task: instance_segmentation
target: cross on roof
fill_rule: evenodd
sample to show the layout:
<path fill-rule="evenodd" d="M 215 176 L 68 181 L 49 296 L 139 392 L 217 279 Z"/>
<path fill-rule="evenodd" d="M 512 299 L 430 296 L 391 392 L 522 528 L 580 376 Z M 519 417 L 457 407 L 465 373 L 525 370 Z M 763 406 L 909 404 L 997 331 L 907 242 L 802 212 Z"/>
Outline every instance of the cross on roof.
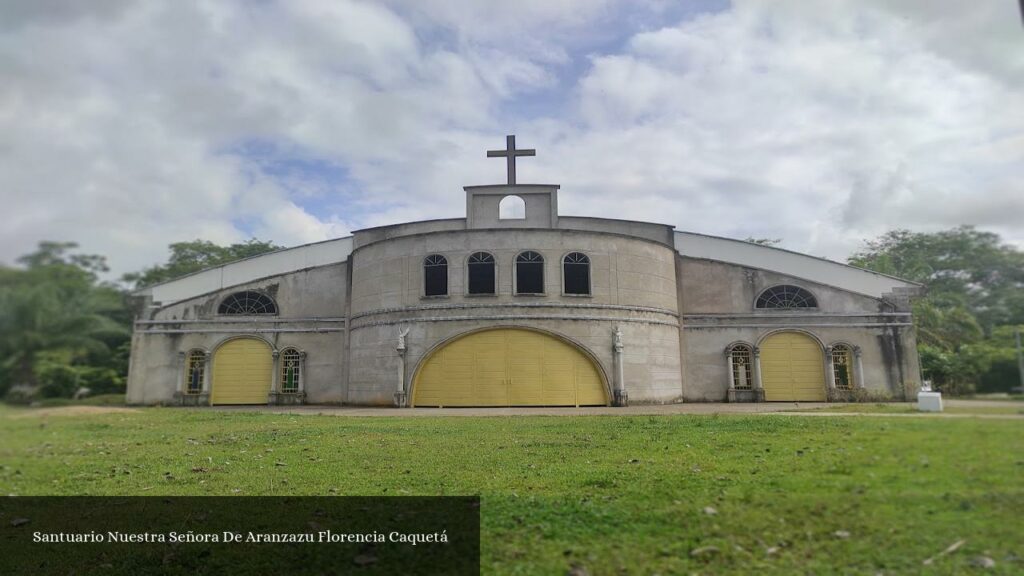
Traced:
<path fill-rule="evenodd" d="M 491 150 L 487 151 L 487 157 L 505 157 L 507 162 L 507 180 L 509 185 L 516 185 L 516 179 L 515 158 L 518 156 L 536 156 L 536 149 L 515 149 L 515 135 L 508 135 L 506 138 L 506 150 Z"/>

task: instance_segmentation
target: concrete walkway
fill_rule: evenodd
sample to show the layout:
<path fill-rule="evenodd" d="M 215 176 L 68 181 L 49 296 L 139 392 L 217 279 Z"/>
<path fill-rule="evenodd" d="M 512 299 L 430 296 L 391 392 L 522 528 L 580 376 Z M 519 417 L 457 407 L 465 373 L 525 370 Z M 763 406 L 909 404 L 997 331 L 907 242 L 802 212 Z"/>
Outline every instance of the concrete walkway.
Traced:
<path fill-rule="evenodd" d="M 280 414 L 344 416 L 351 417 L 440 417 L 559 416 L 720 414 L 772 414 L 792 416 L 855 416 L 977 418 L 1024 419 L 1023 414 L 919 413 L 837 412 L 826 409 L 842 405 L 814 402 L 773 402 L 769 403 L 687 403 L 663 405 L 643 405 L 624 407 L 583 407 L 579 408 L 563 407 L 471 408 L 406 408 L 311 405 L 288 407 L 242 406 L 214 407 L 215 410 L 238 412 L 249 411 Z M 1019 405 L 1024 411 L 1024 403 L 992 401 L 946 400 L 946 407 L 998 407 Z M 914 404 L 893 402 L 887 405 L 909 408 Z"/>

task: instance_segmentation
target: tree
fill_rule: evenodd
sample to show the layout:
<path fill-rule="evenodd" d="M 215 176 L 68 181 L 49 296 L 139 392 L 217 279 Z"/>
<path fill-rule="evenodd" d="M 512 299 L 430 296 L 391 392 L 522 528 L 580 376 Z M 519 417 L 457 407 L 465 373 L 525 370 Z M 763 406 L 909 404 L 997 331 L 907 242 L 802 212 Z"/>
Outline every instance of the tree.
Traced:
<path fill-rule="evenodd" d="M 927 295 L 915 302 L 913 311 L 923 372 L 943 390 L 967 394 L 977 388 L 991 390 L 1011 388 L 1015 379 L 1007 377 L 1011 343 L 1005 336 L 1005 327 L 1024 322 L 1024 254 L 1012 246 L 1003 244 L 998 235 L 977 230 L 969 225 L 935 233 L 917 233 L 906 230 L 895 230 L 866 243 L 866 247 L 849 258 L 849 264 L 919 282 L 927 286 Z"/>
<path fill-rule="evenodd" d="M 940 308 L 963 307 L 976 319 L 987 335 L 997 326 L 1021 321 L 1024 314 L 1024 253 L 1009 245 L 1002 244 L 998 234 L 979 231 L 969 225 L 935 233 L 916 233 L 905 230 L 892 231 L 875 240 L 867 241 L 865 249 L 854 254 L 849 260 L 850 264 L 923 283 L 928 287 L 928 300 Z"/>
<path fill-rule="evenodd" d="M 69 254 L 77 245 L 73 243 L 42 242 L 36 251 L 19 259 L 24 268 L 0 267 L 0 396 L 17 383 L 32 387 L 44 384 L 45 376 L 57 373 L 45 370 L 43 358 L 56 359 L 73 371 L 87 366 L 108 368 L 115 371 L 122 371 L 111 351 L 125 344 L 130 339 L 130 320 L 122 293 L 114 286 L 99 282 L 98 274 L 107 270 L 104 257 L 94 255 Z M 67 370 L 58 377 L 67 380 Z"/>
<path fill-rule="evenodd" d="M 783 240 L 780 238 L 760 238 L 748 237 L 743 241 L 750 243 L 771 247 L 779 245 Z"/>
<path fill-rule="evenodd" d="M 283 248 L 270 241 L 262 241 L 252 238 L 245 242 L 232 244 L 227 246 L 220 246 L 208 241 L 200 240 L 170 244 L 171 255 L 167 263 L 148 268 L 140 272 L 122 275 L 122 279 L 137 289 L 153 285 L 186 275 L 200 270 L 277 250 Z"/>

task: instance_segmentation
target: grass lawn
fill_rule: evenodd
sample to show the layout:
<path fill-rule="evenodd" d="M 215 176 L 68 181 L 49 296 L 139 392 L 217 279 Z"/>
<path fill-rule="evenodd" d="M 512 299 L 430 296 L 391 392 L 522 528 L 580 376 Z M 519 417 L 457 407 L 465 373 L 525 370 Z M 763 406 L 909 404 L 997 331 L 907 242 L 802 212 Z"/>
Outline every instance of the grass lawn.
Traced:
<path fill-rule="evenodd" d="M 970 563 L 981 554 L 997 561 L 993 573 L 1024 573 L 1024 420 L 912 418 L 837 418 L 753 415 L 434 418 L 299 416 L 160 408 L 106 414 L 62 415 L 29 409 L 0 408 L 0 490 L 3 494 L 134 495 L 402 495 L 481 494 L 484 574 L 564 574 L 574 563 L 594 574 L 705 573 L 903 573 L 956 574 L 981 571 Z M 958 550 L 921 565 L 960 539 L 966 541 Z"/>
<path fill-rule="evenodd" d="M 853 403 L 843 404 L 837 403 L 821 408 L 802 409 L 796 411 L 808 411 L 854 413 L 914 414 L 919 414 L 915 402 L 897 404 L 889 403 Z M 943 413 L 954 414 L 1002 415 L 1024 415 L 1024 402 L 1013 402 L 1007 401 L 998 406 L 986 405 L 971 405 L 967 402 L 956 405 L 951 405 L 947 402 L 943 409 Z"/>

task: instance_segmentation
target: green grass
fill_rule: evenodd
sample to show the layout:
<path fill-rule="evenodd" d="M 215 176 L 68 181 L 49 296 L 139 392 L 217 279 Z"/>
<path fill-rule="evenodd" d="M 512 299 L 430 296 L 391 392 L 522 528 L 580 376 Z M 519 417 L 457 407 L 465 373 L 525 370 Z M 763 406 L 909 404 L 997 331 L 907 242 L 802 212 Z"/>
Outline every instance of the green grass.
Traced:
<path fill-rule="evenodd" d="M 45 398 L 34 401 L 33 406 L 42 407 L 53 407 L 78 405 L 95 406 L 121 406 L 125 405 L 125 396 L 122 392 L 118 394 L 108 394 L 92 396 L 77 400 L 69 398 Z"/>
<path fill-rule="evenodd" d="M 41 416 L 29 409 L 0 408 L 0 491 L 5 494 L 142 495 L 406 495 L 481 494 L 484 574 L 563 574 L 575 563 L 595 574 L 702 573 L 900 573 L 957 574 L 972 571 L 970 559 L 983 554 L 998 562 L 993 574 L 1024 572 L 1024 481 L 1024 422 L 1017 420 L 910 418 L 829 418 L 757 415 L 434 418 L 300 416 L 162 408 L 88 416 Z M 962 538 L 967 543 L 926 569 L 921 562 Z M 718 549 L 693 557 L 692 551 L 709 545 Z"/>
<path fill-rule="evenodd" d="M 812 408 L 793 410 L 799 412 L 821 412 L 887 414 L 919 414 L 915 403 L 856 403 L 842 404 L 838 403 L 819 408 Z M 994 406 L 988 405 L 974 406 L 968 405 L 944 406 L 943 412 L 951 414 L 1002 415 L 1024 415 L 1024 403 L 1006 402 L 1006 406 Z"/>

